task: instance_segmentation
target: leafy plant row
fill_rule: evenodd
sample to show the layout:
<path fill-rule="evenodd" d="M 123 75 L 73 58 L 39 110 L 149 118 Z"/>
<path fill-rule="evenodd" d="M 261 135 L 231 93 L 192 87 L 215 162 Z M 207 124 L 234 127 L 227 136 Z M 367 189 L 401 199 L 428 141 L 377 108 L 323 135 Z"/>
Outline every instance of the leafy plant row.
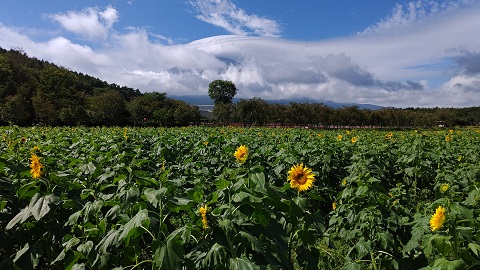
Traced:
<path fill-rule="evenodd" d="M 479 203 L 478 179 L 480 174 L 480 132 L 473 130 L 407 131 L 278 129 L 204 128 L 199 127 L 166 129 L 144 128 L 20 128 L 11 126 L 1 128 L 0 163 L 0 268 L 13 269 L 348 269 L 474 269 L 480 266 Z"/>

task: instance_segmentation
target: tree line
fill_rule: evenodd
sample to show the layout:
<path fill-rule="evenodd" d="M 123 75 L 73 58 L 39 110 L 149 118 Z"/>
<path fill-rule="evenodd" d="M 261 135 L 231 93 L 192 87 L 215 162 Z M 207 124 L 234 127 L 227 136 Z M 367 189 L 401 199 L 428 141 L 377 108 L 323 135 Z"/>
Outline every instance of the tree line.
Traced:
<path fill-rule="evenodd" d="M 238 89 L 229 81 L 216 80 L 209 85 L 209 95 L 214 102 L 213 116 L 217 123 L 226 125 L 237 124 L 245 126 L 274 126 L 287 127 L 292 126 L 328 128 L 351 127 L 401 128 L 424 128 L 480 125 L 480 107 L 460 108 L 382 108 L 377 110 L 361 109 L 357 106 L 347 106 L 335 109 L 321 103 L 300 103 L 292 102 L 288 104 L 281 104 L 269 103 L 262 99 L 257 97 L 250 99 L 242 99 L 234 104 L 232 101 Z"/>
<path fill-rule="evenodd" d="M 154 126 L 181 126 L 200 121 L 200 112 L 198 108 L 182 101 L 168 98 L 166 94 L 157 92 L 144 93 L 128 87 L 111 84 L 88 75 L 72 71 L 45 61 L 29 57 L 20 50 L 5 50 L 0 48 L 0 125 L 12 124 L 27 126 L 35 124 L 57 126 L 72 126 L 76 125 L 97 126 L 149 125 Z"/>
<path fill-rule="evenodd" d="M 13 124 L 23 126 L 35 125 L 68 126 L 82 125 L 87 126 L 159 126 L 169 127 L 205 123 L 222 125 L 265 126 L 301 126 L 334 128 L 346 126 L 403 128 L 408 127 L 424 127 L 470 125 L 480 125 L 480 107 L 462 108 L 384 108 L 377 110 L 361 109 L 356 106 L 351 106 L 335 109 L 320 103 L 297 103 L 281 104 L 269 103 L 260 98 L 242 99 L 235 103 L 231 102 L 238 90 L 231 81 L 218 80 L 212 81 L 209 86 L 209 95 L 214 102 L 213 117 L 203 116 L 197 106 L 193 106 L 185 102 L 167 97 L 166 93 L 156 92 L 142 93 L 138 90 L 105 82 L 91 76 L 66 69 L 45 61 L 29 57 L 20 50 L 7 50 L 0 48 L 0 125 Z"/>
<path fill-rule="evenodd" d="M 304 127 L 332 128 L 353 127 L 366 127 L 399 129 L 400 128 L 424 128 L 466 126 L 480 126 L 480 107 L 462 108 L 382 108 L 377 110 L 361 109 L 357 106 L 348 106 L 340 108 L 332 108 L 321 103 L 303 103 L 275 104 L 269 103 L 259 98 L 252 99 L 242 99 L 236 103 L 215 105 L 212 113 L 219 124 L 228 125 L 238 124 L 244 126 L 264 126 L 291 127 L 295 126 Z"/>

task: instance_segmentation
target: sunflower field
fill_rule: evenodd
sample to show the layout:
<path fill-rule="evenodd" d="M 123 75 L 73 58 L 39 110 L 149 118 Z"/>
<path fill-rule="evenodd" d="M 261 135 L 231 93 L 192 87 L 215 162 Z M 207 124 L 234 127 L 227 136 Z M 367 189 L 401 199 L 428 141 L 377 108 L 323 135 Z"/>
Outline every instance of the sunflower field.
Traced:
<path fill-rule="evenodd" d="M 476 129 L 416 131 L 278 129 L 225 127 L 221 128 L 194 127 L 182 128 L 75 128 L 6 126 L 0 129 L 0 269 L 376 269 L 480 269 L 480 132 Z"/>

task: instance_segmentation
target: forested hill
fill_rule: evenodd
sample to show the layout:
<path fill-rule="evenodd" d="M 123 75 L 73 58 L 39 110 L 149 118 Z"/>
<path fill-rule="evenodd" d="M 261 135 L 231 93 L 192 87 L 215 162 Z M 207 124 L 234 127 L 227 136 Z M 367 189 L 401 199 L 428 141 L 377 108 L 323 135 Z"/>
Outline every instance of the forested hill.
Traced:
<path fill-rule="evenodd" d="M 165 93 L 142 93 L 138 90 L 109 83 L 85 74 L 75 72 L 45 61 L 29 57 L 23 52 L 16 50 L 7 50 L 0 48 L 0 125 L 13 124 L 24 126 L 36 124 L 49 125 L 66 125 L 109 126 L 134 125 L 177 126 L 184 125 L 200 120 L 199 109 L 183 101 L 168 98 Z"/>

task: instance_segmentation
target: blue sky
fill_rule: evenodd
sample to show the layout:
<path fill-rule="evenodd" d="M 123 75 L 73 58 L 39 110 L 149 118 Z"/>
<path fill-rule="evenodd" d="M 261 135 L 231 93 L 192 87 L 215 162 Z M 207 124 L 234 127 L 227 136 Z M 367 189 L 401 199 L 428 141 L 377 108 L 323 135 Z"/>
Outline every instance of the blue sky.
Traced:
<path fill-rule="evenodd" d="M 406 107 L 457 107 L 480 106 L 480 0 L 357 1 L 335 0 L 304 0 L 300 1 L 278 0 L 246 1 L 222 0 L 121 0 L 111 1 L 87 0 L 51 1 L 0 1 L 0 47 L 7 49 L 21 49 L 31 56 L 50 61 L 73 70 L 92 75 L 106 81 L 135 88 L 143 92 L 155 91 L 166 92 L 170 95 L 206 95 L 209 82 L 216 79 L 232 80 L 239 89 L 237 97 L 244 98 L 286 99 L 303 97 L 340 102 L 368 103 L 385 106 Z"/>

